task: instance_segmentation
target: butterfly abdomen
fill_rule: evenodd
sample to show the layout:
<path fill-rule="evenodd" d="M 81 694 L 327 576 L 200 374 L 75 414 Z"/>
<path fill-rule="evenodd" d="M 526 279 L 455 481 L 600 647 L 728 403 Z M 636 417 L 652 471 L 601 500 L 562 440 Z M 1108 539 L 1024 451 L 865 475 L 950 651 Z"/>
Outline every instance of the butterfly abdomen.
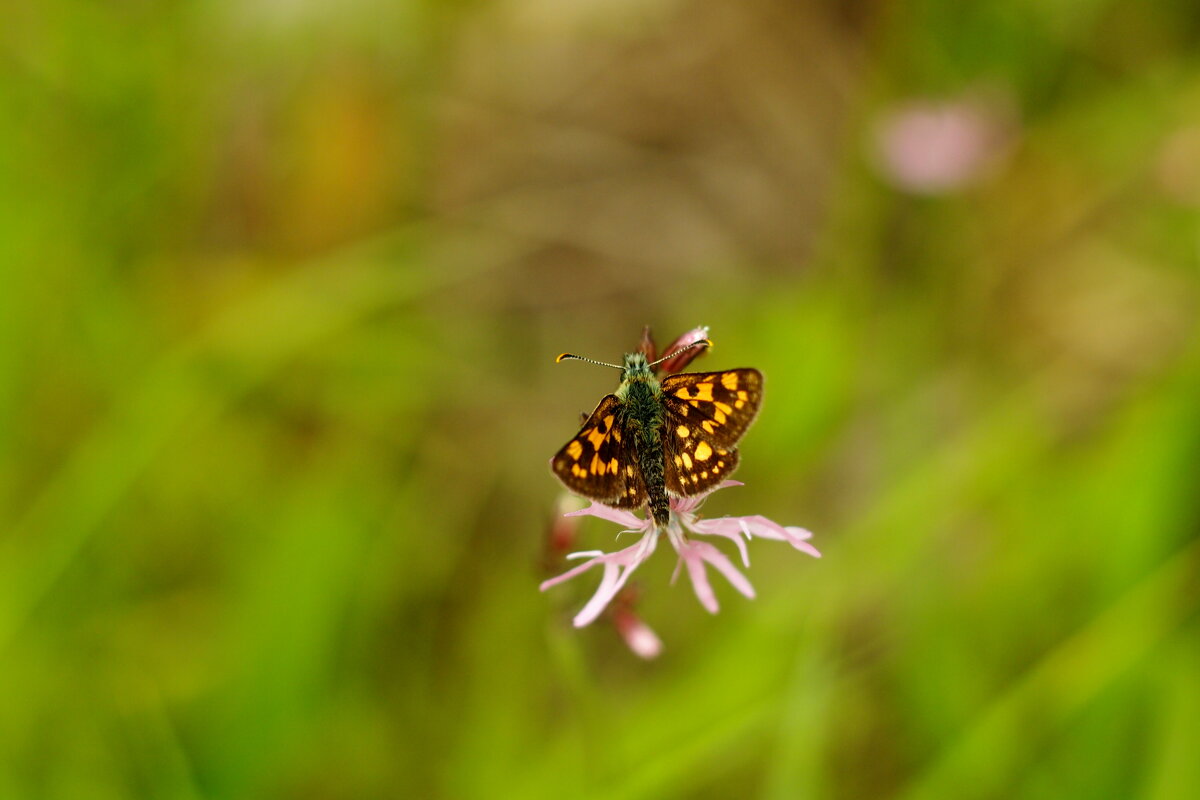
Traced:
<path fill-rule="evenodd" d="M 669 519 L 669 506 L 665 485 L 665 455 L 662 434 L 664 423 L 664 414 L 657 381 L 652 378 L 648 381 L 638 380 L 631 381 L 627 384 L 624 400 L 625 411 L 630 429 L 634 434 L 634 445 L 637 461 L 646 490 L 650 514 L 658 525 L 666 525 Z"/>

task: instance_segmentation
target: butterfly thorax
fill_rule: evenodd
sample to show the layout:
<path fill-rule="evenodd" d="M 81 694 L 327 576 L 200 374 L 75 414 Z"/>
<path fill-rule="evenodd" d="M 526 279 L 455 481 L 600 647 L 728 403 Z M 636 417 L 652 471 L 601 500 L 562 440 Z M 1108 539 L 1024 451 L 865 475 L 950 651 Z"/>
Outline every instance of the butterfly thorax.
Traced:
<path fill-rule="evenodd" d="M 650 513 L 658 525 L 666 525 L 669 520 L 669 505 L 665 485 L 664 443 L 662 439 L 665 417 L 661 398 L 662 392 L 660 383 L 649 367 L 645 356 L 639 352 L 625 355 L 622 382 L 615 394 L 621 401 L 627 429 L 631 432 L 638 465 L 645 485 Z"/>

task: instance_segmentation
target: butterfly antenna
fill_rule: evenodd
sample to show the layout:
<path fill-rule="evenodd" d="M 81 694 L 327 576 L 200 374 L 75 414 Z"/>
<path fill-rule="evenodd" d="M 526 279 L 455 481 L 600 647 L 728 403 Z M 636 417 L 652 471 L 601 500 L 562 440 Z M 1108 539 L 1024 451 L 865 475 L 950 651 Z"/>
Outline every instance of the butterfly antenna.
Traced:
<path fill-rule="evenodd" d="M 686 351 L 692 348 L 702 346 L 711 348 L 713 344 L 710 339 L 705 338 L 688 345 L 675 350 L 648 365 L 648 367 L 653 367 Z"/>
<path fill-rule="evenodd" d="M 623 367 L 569 353 L 561 353 L 556 359 L 556 364 L 566 360 L 580 360 L 589 363 L 621 370 Z"/>

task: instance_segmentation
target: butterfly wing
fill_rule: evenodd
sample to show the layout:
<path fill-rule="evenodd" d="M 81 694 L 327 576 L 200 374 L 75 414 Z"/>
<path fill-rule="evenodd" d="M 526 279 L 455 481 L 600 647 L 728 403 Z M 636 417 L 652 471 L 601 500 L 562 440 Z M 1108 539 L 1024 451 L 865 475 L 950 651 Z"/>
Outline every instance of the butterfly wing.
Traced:
<path fill-rule="evenodd" d="M 740 440 L 755 418 L 761 405 L 762 391 L 762 374 L 756 369 L 744 368 L 720 372 L 702 373 L 686 373 L 667 377 L 662 381 L 663 401 L 667 411 L 682 418 L 698 436 L 713 445 L 731 449 Z"/>
<path fill-rule="evenodd" d="M 733 448 L 726 449 L 712 444 L 702 438 L 681 419 L 673 419 L 670 413 L 667 417 L 669 428 L 664 436 L 664 446 L 666 460 L 665 483 L 668 492 L 676 496 L 692 496 L 707 491 L 729 476 L 737 467 L 739 460 L 738 451 Z M 681 434 L 687 430 L 687 437 Z"/>
<path fill-rule="evenodd" d="M 739 458 L 735 447 L 757 415 L 762 399 L 762 375 L 755 369 L 743 368 L 711 373 L 685 373 L 665 378 L 662 383 L 665 417 L 664 438 L 666 485 L 669 492 L 679 496 L 692 496 L 708 490 L 730 475 L 737 466 Z"/>
<path fill-rule="evenodd" d="M 551 459 L 551 467 L 556 476 L 573 492 L 581 496 L 618 507 L 637 508 L 646 503 L 647 493 L 639 471 L 629 437 L 626 433 L 625 418 L 621 401 L 613 394 L 603 398 L 576 435 Z"/>

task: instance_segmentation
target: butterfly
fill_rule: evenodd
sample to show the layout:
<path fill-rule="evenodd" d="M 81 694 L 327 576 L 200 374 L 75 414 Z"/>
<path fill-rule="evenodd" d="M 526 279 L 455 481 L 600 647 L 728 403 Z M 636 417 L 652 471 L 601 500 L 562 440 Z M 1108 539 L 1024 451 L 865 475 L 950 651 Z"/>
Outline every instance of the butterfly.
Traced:
<path fill-rule="evenodd" d="M 762 374 L 754 368 L 740 368 L 716 372 L 675 374 L 658 380 L 653 367 L 691 347 L 712 346 L 705 338 L 651 363 L 641 351 L 624 355 L 623 367 L 565 353 L 556 360 L 576 359 L 623 370 L 619 389 L 603 398 L 576 434 L 551 460 L 552 471 L 572 492 L 607 505 L 635 509 L 647 504 L 657 525 L 665 526 L 669 520 L 669 496 L 684 497 L 700 494 L 714 487 L 736 469 L 739 459 L 736 446 L 757 415 L 762 399 Z"/>

